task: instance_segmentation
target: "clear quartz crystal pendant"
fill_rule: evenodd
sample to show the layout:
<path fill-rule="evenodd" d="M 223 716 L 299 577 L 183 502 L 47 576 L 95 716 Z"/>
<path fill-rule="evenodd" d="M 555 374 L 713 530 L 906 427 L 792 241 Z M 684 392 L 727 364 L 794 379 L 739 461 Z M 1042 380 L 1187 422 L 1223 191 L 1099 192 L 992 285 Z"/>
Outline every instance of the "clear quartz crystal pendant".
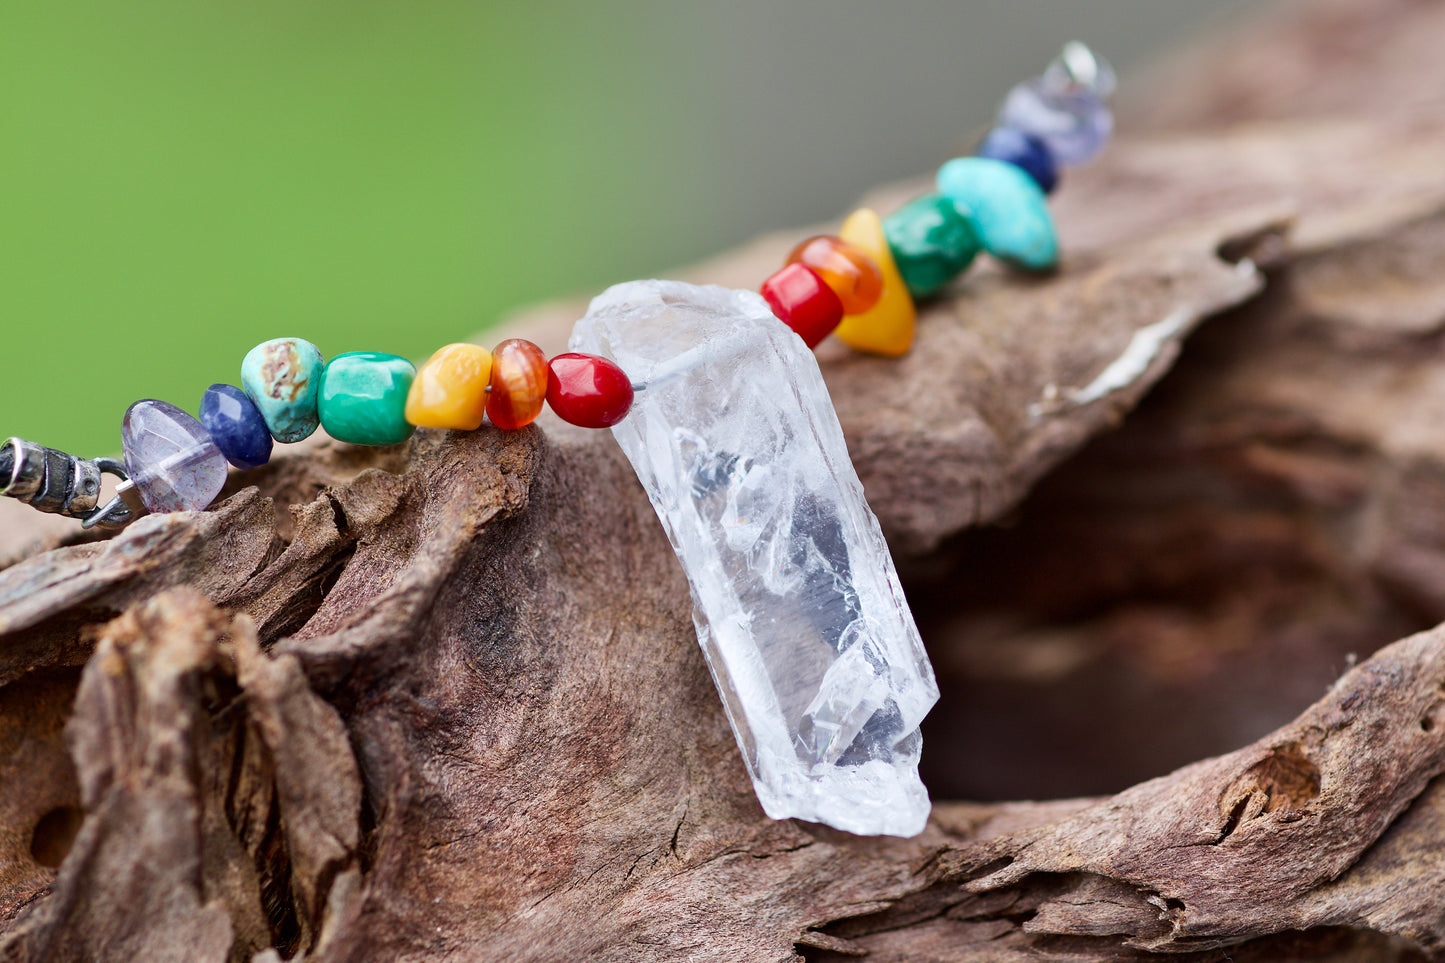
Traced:
<path fill-rule="evenodd" d="M 912 836 L 923 830 L 931 806 L 917 770 L 921 748 L 920 721 L 938 699 L 936 682 L 876 519 L 867 505 L 816 359 L 800 338 L 777 319 L 757 293 L 666 281 L 638 281 L 615 286 L 596 298 L 572 334 L 571 349 L 610 357 L 643 386 L 628 417 L 612 430 L 645 487 L 691 582 L 696 629 L 759 799 L 770 818 L 805 818 L 858 834 Z"/>

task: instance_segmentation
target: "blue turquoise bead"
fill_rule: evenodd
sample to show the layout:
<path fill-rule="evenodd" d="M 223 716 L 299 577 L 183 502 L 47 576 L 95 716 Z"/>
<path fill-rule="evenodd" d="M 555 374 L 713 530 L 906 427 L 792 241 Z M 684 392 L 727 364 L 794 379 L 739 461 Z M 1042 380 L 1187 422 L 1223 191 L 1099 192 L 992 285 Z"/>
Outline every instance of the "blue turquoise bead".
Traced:
<path fill-rule="evenodd" d="M 325 365 L 319 348 L 307 341 L 295 338 L 279 338 L 257 345 L 244 358 L 241 371 L 241 387 L 259 410 L 275 440 L 285 443 L 299 442 L 313 433 L 319 425 L 318 402 L 320 382 Z"/>
<path fill-rule="evenodd" d="M 1029 174 L 1046 195 L 1055 189 L 1058 179 L 1058 168 L 1051 151 L 1042 140 L 1015 128 L 1007 127 L 995 127 L 982 139 L 975 152 L 976 156 L 1012 163 Z"/>
<path fill-rule="evenodd" d="M 1057 235 L 1044 193 L 1034 179 L 1014 164 L 982 157 L 967 157 L 950 160 L 937 173 L 937 191 L 949 198 L 973 225 L 984 250 L 1009 264 L 1029 270 L 1050 270 L 1058 264 Z"/>
<path fill-rule="evenodd" d="M 200 421 L 226 459 L 239 470 L 258 467 L 268 462 L 273 448 L 273 439 L 265 420 L 252 400 L 239 388 L 226 384 L 213 384 L 204 393 L 200 407 Z"/>
<path fill-rule="evenodd" d="M 415 428 L 405 418 L 406 402 L 415 377 L 415 367 L 406 359 L 396 355 L 376 352 L 347 352 L 333 358 L 326 366 L 321 378 L 319 408 L 322 424 L 328 434 L 340 441 L 365 445 L 389 445 L 401 443 L 411 436 Z"/>

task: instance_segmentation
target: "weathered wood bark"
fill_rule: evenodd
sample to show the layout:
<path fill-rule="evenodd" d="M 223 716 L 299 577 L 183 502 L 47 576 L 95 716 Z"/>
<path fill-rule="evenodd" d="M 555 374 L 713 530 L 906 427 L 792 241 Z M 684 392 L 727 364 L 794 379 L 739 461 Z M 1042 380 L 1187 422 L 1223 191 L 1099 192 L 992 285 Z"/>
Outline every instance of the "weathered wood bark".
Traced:
<path fill-rule="evenodd" d="M 1445 628 L 1445 395 L 1445 81 L 1445 5 L 1399 0 L 1284 7 L 1270 29 L 1220 42 L 1182 67 L 1134 120 L 1104 163 L 1073 178 L 1056 206 L 1070 253 L 1058 276 L 1029 281 L 982 269 L 925 311 L 917 351 L 900 362 L 823 351 L 824 366 L 861 476 L 894 546 L 939 674 L 944 698 L 925 730 L 927 778 L 939 797 L 1087 796 L 1052 802 L 941 803 L 918 840 L 861 839 L 760 813 L 693 637 L 685 581 L 634 478 L 608 437 L 552 423 L 520 432 L 423 433 L 402 449 L 314 445 L 243 477 L 212 512 L 148 518 L 101 542 L 4 505 L 0 516 L 0 884 L 0 960 L 791 960 L 1111 960 L 1145 958 L 1402 960 L 1445 956 Z M 775 237 L 695 271 L 693 277 L 751 286 L 793 238 Z M 527 319 L 527 332 L 555 349 L 576 313 L 569 305 Z M 1230 97 L 1246 68 L 1267 96 Z M 1340 47 L 1358 23 L 1370 24 L 1367 48 Z M 906 197 L 909 185 L 879 193 L 880 206 Z"/>

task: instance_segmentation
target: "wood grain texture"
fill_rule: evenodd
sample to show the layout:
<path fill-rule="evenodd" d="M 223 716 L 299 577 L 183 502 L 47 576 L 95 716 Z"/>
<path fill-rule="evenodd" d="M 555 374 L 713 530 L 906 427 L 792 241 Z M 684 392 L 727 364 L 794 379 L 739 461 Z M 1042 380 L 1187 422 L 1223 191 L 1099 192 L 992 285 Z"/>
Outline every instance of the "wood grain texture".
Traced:
<path fill-rule="evenodd" d="M 548 421 L 520 432 L 420 433 L 405 447 L 366 450 L 319 440 L 237 479 L 211 512 L 147 518 L 101 541 L 0 505 L 0 961 L 832 960 L 1422 960 L 1445 955 L 1445 614 L 1445 113 L 1420 36 L 1440 36 L 1438 2 L 1330 2 L 1276 7 L 1267 24 L 1167 65 L 1104 162 L 1070 177 L 1056 208 L 1068 255 L 1056 276 L 1025 279 L 985 266 L 925 309 L 914 354 L 888 362 L 826 346 L 819 354 L 859 473 L 890 538 L 940 677 L 943 699 L 925 727 L 925 776 L 941 802 L 916 840 L 865 839 L 761 814 L 694 639 L 685 579 L 635 478 L 609 437 Z M 799 235 L 771 237 L 686 273 L 688 278 L 751 287 Z M 579 308 L 562 304 L 519 318 L 515 329 L 558 351 Z M 918 187 L 899 184 L 870 199 L 887 209 Z"/>

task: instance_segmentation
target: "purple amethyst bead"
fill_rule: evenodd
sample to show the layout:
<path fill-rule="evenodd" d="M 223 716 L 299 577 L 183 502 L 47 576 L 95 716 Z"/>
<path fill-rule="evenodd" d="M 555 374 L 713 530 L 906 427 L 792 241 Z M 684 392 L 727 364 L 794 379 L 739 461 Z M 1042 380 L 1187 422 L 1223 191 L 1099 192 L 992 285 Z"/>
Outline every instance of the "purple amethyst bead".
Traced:
<path fill-rule="evenodd" d="M 143 503 L 150 512 L 199 511 L 207 507 L 219 493 L 227 477 L 227 462 L 200 422 L 176 406 L 159 400 L 142 400 L 133 403 L 124 415 L 122 430 L 123 453 L 126 469 Z"/>
<path fill-rule="evenodd" d="M 1083 87 L 1056 89 L 1040 78 L 1016 85 L 1009 93 L 999 111 L 998 126 L 1014 128 L 1039 139 L 1047 145 L 1056 163 L 1065 166 L 1078 165 L 1090 160 L 1102 150 L 1113 131 L 1113 116 L 1107 105 L 1098 95 Z"/>
<path fill-rule="evenodd" d="M 226 459 L 238 469 L 250 469 L 266 464 L 269 460 L 273 446 L 273 439 L 264 417 L 253 401 L 239 388 L 225 384 L 212 384 L 204 394 L 200 406 L 200 421 Z"/>
<path fill-rule="evenodd" d="M 1057 185 L 1058 177 L 1057 165 L 1049 148 L 1043 141 L 1024 132 L 1011 127 L 996 127 L 987 134 L 975 151 L 976 156 L 1012 163 L 1029 174 L 1045 194 L 1051 193 Z"/>

